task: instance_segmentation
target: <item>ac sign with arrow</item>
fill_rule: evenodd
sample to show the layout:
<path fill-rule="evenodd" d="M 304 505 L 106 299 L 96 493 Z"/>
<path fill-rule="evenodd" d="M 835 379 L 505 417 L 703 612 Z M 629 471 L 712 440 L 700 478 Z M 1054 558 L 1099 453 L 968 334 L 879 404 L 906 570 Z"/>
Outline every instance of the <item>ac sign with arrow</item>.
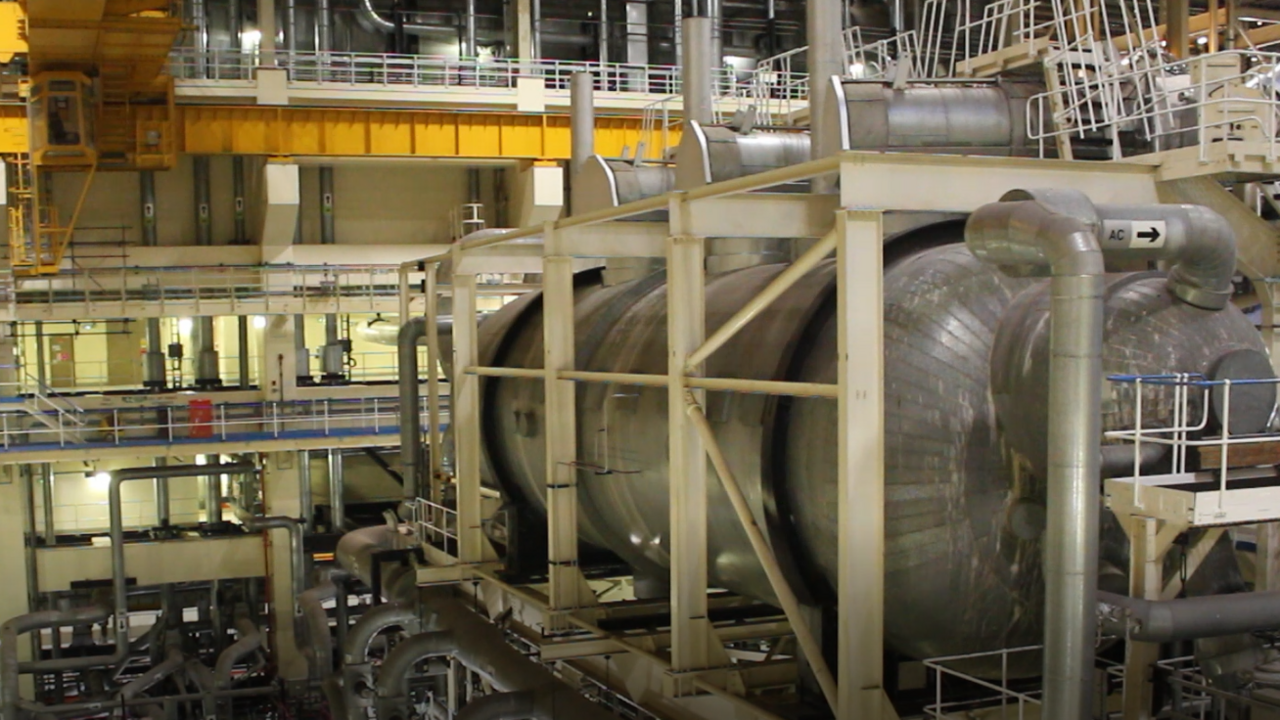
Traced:
<path fill-rule="evenodd" d="M 1122 247 L 1132 249 L 1156 249 L 1164 247 L 1167 236 L 1166 221 L 1106 220 L 1103 224 L 1102 242 L 1105 247 Z"/>

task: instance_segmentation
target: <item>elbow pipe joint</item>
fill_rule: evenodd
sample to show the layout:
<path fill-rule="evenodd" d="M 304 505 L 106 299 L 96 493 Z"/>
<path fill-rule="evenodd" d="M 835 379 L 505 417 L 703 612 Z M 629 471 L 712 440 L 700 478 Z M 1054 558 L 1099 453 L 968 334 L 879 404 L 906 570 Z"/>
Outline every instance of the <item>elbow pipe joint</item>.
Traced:
<path fill-rule="evenodd" d="M 995 203 L 975 210 L 966 226 L 966 242 L 973 254 L 1015 276 L 1040 276 L 1048 268 L 1056 275 L 1101 274 L 1099 263 L 1085 255 L 1099 254 L 1113 260 L 1157 260 L 1169 263 L 1167 288 L 1179 300 L 1207 310 L 1222 310 L 1230 300 L 1236 261 L 1236 245 L 1233 231 L 1226 219 L 1209 209 L 1198 205 L 1150 205 L 1140 206 L 1094 205 L 1082 192 L 1070 190 L 1012 190 Z M 1094 241 L 1086 248 L 1090 234 Z"/>

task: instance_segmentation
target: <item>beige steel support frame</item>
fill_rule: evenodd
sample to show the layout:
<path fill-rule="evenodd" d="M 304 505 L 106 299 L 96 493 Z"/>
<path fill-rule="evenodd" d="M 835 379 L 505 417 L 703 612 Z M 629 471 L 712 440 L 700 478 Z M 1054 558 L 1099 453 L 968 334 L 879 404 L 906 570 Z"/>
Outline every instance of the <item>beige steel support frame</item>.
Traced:
<path fill-rule="evenodd" d="M 544 322 L 544 398 L 547 419 L 545 465 L 548 522 L 549 602 L 551 611 L 573 610 L 594 603 L 595 599 L 578 566 L 578 474 L 577 459 L 576 386 L 573 381 L 560 379 L 557 372 L 574 369 L 575 343 L 573 269 L 573 258 L 556 255 L 555 230 L 548 222 L 543 237 L 547 255 L 543 260 L 543 312 L 545 317 L 568 318 L 569 322 Z M 557 614 L 550 619 L 551 630 L 563 629 Z"/>
<path fill-rule="evenodd" d="M 1156 202 L 1156 167 L 1059 161 L 854 152 L 576 216 L 553 223 L 460 242 L 449 254 L 419 261 L 439 266 L 438 284 L 430 292 L 454 294 L 454 362 L 451 416 L 456 445 L 455 467 L 462 540 L 457 558 L 427 546 L 432 565 L 418 570 L 421 583 L 461 583 L 492 613 L 512 609 L 511 624 L 538 638 L 566 627 L 587 633 L 590 647 L 612 647 L 612 660 L 597 652 L 564 661 L 623 692 L 660 717 L 777 719 L 753 702 L 749 674 L 729 663 L 707 613 L 706 502 L 709 445 L 686 408 L 706 390 L 831 398 L 839 407 L 839 619 L 835 689 L 839 718 L 896 718 L 883 690 L 884 520 L 882 249 L 885 211 L 968 212 L 1020 186 L 1078 189 L 1100 202 L 1146 204 Z M 672 630 L 666 655 L 639 641 L 602 630 L 595 622 L 609 613 L 608 604 L 572 596 L 577 565 L 549 568 L 552 584 L 517 588 L 498 578 L 480 527 L 480 380 L 484 377 L 528 378 L 546 383 L 548 413 L 548 471 L 552 558 L 561 563 L 576 559 L 576 501 L 570 490 L 577 447 L 572 384 L 579 382 L 666 387 L 670 400 Z M 611 257 L 666 258 L 668 265 L 669 358 L 666 374 L 592 372 L 573 367 L 572 273 Z M 703 362 L 809 266 L 835 252 L 839 335 L 836 384 L 702 377 Z M 543 273 L 545 365 L 537 369 L 480 366 L 476 345 L 475 276 L 482 273 Z M 703 238 L 754 237 L 818 240 L 818 247 L 741 309 L 721 328 L 705 327 Z M 839 171 L 841 197 L 751 192 Z M 635 220 L 654 211 L 667 213 L 667 222 Z"/>
<path fill-rule="evenodd" d="M 1163 562 L 1174 541 L 1186 527 L 1143 516 L 1124 516 L 1120 518 L 1130 540 L 1129 596 L 1151 600 L 1161 600 L 1164 591 L 1163 576 Z M 1151 709 L 1153 697 L 1152 675 L 1155 663 L 1160 659 L 1160 648 L 1158 644 L 1131 641 L 1127 642 L 1124 670 L 1123 717 L 1127 720 L 1150 720 L 1153 716 Z M 1205 545 L 1206 536 L 1197 547 L 1204 545 L 1203 552 L 1213 546 L 1211 542 Z M 1216 541 L 1218 534 L 1211 538 Z"/>

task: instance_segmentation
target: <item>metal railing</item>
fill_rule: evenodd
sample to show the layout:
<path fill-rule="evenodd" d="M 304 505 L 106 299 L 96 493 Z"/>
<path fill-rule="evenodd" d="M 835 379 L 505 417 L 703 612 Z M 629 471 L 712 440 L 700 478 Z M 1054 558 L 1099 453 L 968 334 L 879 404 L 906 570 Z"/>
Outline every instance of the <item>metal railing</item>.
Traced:
<path fill-rule="evenodd" d="M 1042 690 L 1026 680 L 1019 681 L 1012 675 L 1030 666 L 1039 667 L 1043 650 L 1042 644 L 929 659 L 922 661 L 934 691 L 934 701 L 923 709 L 924 716 L 936 720 L 953 720 L 964 717 L 998 718 L 1002 720 L 1038 720 L 1041 716 Z M 1114 717 L 1105 710 L 1107 698 L 1124 690 L 1124 664 L 1102 657 L 1095 657 L 1095 665 L 1102 671 L 1095 694 L 1099 707 L 1094 710 L 1094 717 Z M 1097 642 L 1099 647 L 1115 638 L 1099 636 Z M 982 678 L 974 671 L 982 668 Z"/>
<path fill-rule="evenodd" d="M 1202 672 L 1195 657 L 1187 656 L 1156 662 L 1157 673 L 1156 682 L 1163 680 L 1169 687 L 1168 717 L 1172 720 L 1218 720 L 1222 718 L 1273 717 L 1280 715 L 1280 700 L 1265 700 L 1247 693 L 1261 686 L 1256 683 L 1246 688 L 1245 692 L 1233 692 L 1213 685 Z"/>
<path fill-rule="evenodd" d="M 1133 443 L 1135 447 L 1132 478 L 1142 477 L 1141 448 L 1144 443 L 1169 446 L 1172 459 L 1172 474 L 1186 473 L 1188 448 L 1218 447 L 1218 508 L 1222 507 L 1227 487 L 1230 451 L 1234 446 L 1273 443 L 1279 438 L 1275 433 L 1231 435 L 1231 405 L 1234 388 L 1261 385 L 1280 386 L 1280 378 L 1265 379 L 1211 380 L 1197 373 L 1152 375 L 1113 375 L 1108 377 L 1109 382 L 1133 386 L 1133 429 L 1107 431 L 1104 435 L 1107 439 Z M 1220 388 L 1221 408 L 1218 414 L 1219 434 L 1215 437 L 1197 437 L 1209 427 L 1210 392 Z M 1134 483 L 1134 502 L 1139 507 L 1143 507 L 1143 483 Z"/>
<path fill-rule="evenodd" d="M 974 710 L 1000 707 L 1002 711 L 999 717 L 1006 720 L 1040 718 L 1038 707 L 1042 704 L 1039 690 L 1024 692 L 1010 688 L 1010 670 L 1011 658 L 1015 663 L 1035 661 L 1043 651 L 1043 646 L 1027 646 L 994 651 L 927 659 L 923 664 L 932 677 L 932 684 L 936 688 L 934 702 L 924 708 L 925 716 L 939 720 L 948 720 Z M 999 662 L 1000 672 L 998 678 L 987 680 L 960 669 L 955 666 L 978 663 L 988 668 L 994 660 Z M 963 688 L 966 696 L 964 700 L 947 700 L 943 687 Z"/>
<path fill-rule="evenodd" d="M 438 56 L 332 52 L 297 52 L 277 51 L 276 66 L 289 70 L 290 81 L 332 85 L 389 88 L 468 88 L 515 89 L 520 78 L 542 79 L 548 89 L 568 91 L 571 76 L 577 72 L 590 72 L 595 80 L 595 91 L 608 93 L 675 94 L 681 91 L 680 68 L 673 66 L 552 60 L 528 60 L 493 58 L 478 59 Z M 183 80 L 252 80 L 259 60 L 258 53 L 227 49 L 207 51 L 202 55 L 192 48 L 177 48 L 170 55 L 170 70 L 174 77 Z M 731 88 L 737 83 L 733 68 L 713 68 L 715 87 Z"/>
<path fill-rule="evenodd" d="M 290 311 L 280 301 L 330 299 L 350 307 L 350 311 L 357 312 L 363 307 L 374 309 L 376 300 L 383 302 L 397 298 L 400 268 L 388 265 L 316 266 L 292 265 L 248 266 L 124 267 L 70 270 L 50 278 L 15 278 L 11 298 L 13 306 L 71 303 L 89 305 L 115 303 L 144 303 L 162 312 L 167 303 L 198 310 L 201 303 L 216 301 L 233 306 L 243 303 L 246 309 L 265 314 Z"/>
<path fill-rule="evenodd" d="M 411 502 L 412 528 L 418 542 L 435 546 L 450 551 L 456 551 L 459 542 L 458 529 L 458 514 L 457 510 L 423 498 L 416 498 Z"/>
<path fill-rule="evenodd" d="M 282 439 L 373 435 L 386 436 L 385 444 L 396 444 L 399 430 L 399 405 L 396 397 L 219 403 L 198 399 L 186 405 L 91 409 L 82 409 L 72 418 L 66 413 L 45 412 L 48 423 L 24 422 L 22 412 L 0 412 L 0 445 L 6 451 L 47 447 L 65 448 L 238 441 L 247 442 Z M 76 423 L 71 427 L 61 427 L 63 422 Z"/>
<path fill-rule="evenodd" d="M 1124 72 L 1088 84 L 1059 90 L 1060 100 L 1055 100 L 1052 91 L 1034 96 L 1028 104 L 1028 117 L 1042 112 L 1046 103 L 1062 102 L 1069 110 L 1067 116 L 1056 119 L 1055 126 L 1031 132 L 1033 138 L 1100 132 L 1135 132 L 1145 139 L 1151 151 L 1198 146 L 1200 161 L 1207 161 L 1211 147 L 1228 140 L 1254 141 L 1264 146 L 1262 153 L 1271 161 L 1276 160 L 1279 104 L 1275 69 L 1280 61 L 1280 54 L 1231 51 L 1199 56 L 1189 60 L 1165 60 L 1153 51 L 1131 54 L 1119 63 Z M 1080 110 L 1091 105 L 1101 108 L 1101 112 L 1086 114 Z"/>

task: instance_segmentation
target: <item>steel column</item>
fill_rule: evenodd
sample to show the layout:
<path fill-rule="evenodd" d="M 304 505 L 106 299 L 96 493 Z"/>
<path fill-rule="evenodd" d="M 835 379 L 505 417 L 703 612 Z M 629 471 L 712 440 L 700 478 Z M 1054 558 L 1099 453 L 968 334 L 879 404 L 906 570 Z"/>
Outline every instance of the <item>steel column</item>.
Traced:
<path fill-rule="evenodd" d="M 428 426 L 427 430 L 429 461 L 429 473 L 427 478 L 428 496 L 434 502 L 443 502 L 443 488 L 441 482 L 443 467 L 441 432 L 441 412 L 439 375 L 441 371 L 438 317 L 439 307 L 437 286 L 439 265 L 431 265 L 426 268 L 424 286 L 426 307 L 425 311 L 428 355 L 427 371 L 428 393 Z"/>
<path fill-rule="evenodd" d="M 245 164 L 244 157 L 236 154 L 232 159 L 233 193 L 234 244 L 249 244 L 249 239 L 247 228 L 245 173 Z"/>
<path fill-rule="evenodd" d="M 547 489 L 549 607 L 554 610 L 578 608 L 594 595 L 587 589 L 578 566 L 578 519 L 576 394 L 574 382 L 557 378 L 558 371 L 574 369 L 575 340 L 573 276 L 573 259 L 569 257 L 545 257 L 543 263 L 543 303 L 544 367 L 543 372 L 546 426 L 545 478 Z M 553 253 L 555 232 L 549 222 L 544 233 L 544 247 Z"/>
<path fill-rule="evenodd" d="M 840 718 L 881 718 L 884 711 L 891 710 L 883 696 L 884 513 L 884 401 L 882 213 L 867 211 L 841 211 L 837 213 L 837 283 L 838 483 L 838 680 Z"/>
<path fill-rule="evenodd" d="M 154 493 L 156 505 L 157 525 L 162 528 L 168 527 L 171 523 L 171 507 L 169 477 L 155 477 L 154 482 Z M 157 468 L 167 467 L 168 461 L 167 457 L 156 457 L 153 463 Z"/>
<path fill-rule="evenodd" d="M 483 561 L 485 541 L 482 530 L 480 473 L 482 432 L 480 413 L 479 377 L 465 373 L 465 368 L 474 364 L 478 356 L 476 301 L 476 276 L 469 274 L 454 274 L 453 279 L 453 332 L 455 363 L 453 383 L 451 387 L 454 408 L 450 418 L 455 433 L 458 509 L 459 560 L 464 564 Z"/>
<path fill-rule="evenodd" d="M 51 463 L 40 463 L 41 477 L 42 507 L 45 545 L 51 547 L 57 544 L 56 538 L 57 536 L 54 515 L 54 503 L 55 499 L 53 473 Z"/>
<path fill-rule="evenodd" d="M 241 316 L 237 317 L 238 365 L 238 386 L 244 390 L 250 387 L 249 329 L 249 316 Z"/>
<path fill-rule="evenodd" d="M 1161 548 L 1160 523 L 1157 519 L 1142 517 L 1120 518 L 1128 527 L 1130 543 L 1129 596 L 1152 600 L 1159 600 L 1163 591 L 1162 565 L 1166 547 Z M 1123 715 L 1126 720 L 1150 720 L 1153 695 L 1152 676 L 1154 663 L 1160 659 L 1160 645 L 1129 640 L 1126 644 L 1124 689 L 1123 694 Z"/>
<path fill-rule="evenodd" d="M 670 467 L 670 594 L 672 637 L 671 660 L 673 672 L 707 668 L 711 663 L 713 631 L 707 615 L 707 462 L 704 445 L 693 421 L 686 412 L 685 393 L 692 393 L 698 403 L 705 402 L 705 392 L 689 388 L 685 379 L 687 359 L 705 340 L 704 265 L 704 239 L 699 237 L 677 236 L 669 238 L 667 258 L 668 288 L 667 298 L 668 370 L 668 436 Z M 689 369 L 689 375 L 701 374 L 701 366 Z M 677 217 L 678 207 L 672 207 L 672 217 Z"/>

